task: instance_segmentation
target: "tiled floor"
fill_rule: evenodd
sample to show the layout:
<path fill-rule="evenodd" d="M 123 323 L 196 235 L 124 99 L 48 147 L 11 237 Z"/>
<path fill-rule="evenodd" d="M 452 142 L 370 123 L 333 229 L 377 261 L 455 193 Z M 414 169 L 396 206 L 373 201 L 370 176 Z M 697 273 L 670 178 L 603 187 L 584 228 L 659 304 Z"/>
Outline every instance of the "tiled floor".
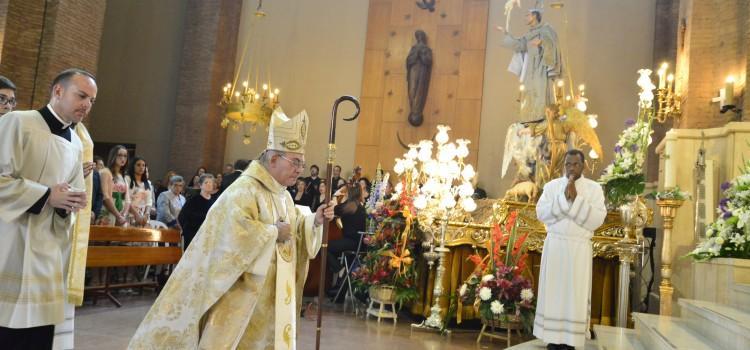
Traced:
<path fill-rule="evenodd" d="M 498 340 L 483 340 L 481 345 L 476 343 L 477 332 L 454 332 L 447 337 L 434 333 L 418 331 L 412 331 L 409 320 L 400 318 L 397 324 L 384 320 L 379 324 L 373 317 L 366 321 L 360 312 L 359 318 L 352 313 L 344 313 L 340 306 L 326 305 L 323 314 L 321 349 L 352 349 L 356 350 L 373 349 L 407 350 L 426 349 L 432 350 L 489 349 L 503 349 L 505 342 Z M 122 297 L 123 307 L 117 308 L 107 300 L 100 300 L 98 306 L 86 305 L 76 311 L 76 350 L 125 349 L 130 338 L 153 302 L 154 296 L 135 297 Z M 316 323 L 314 319 L 302 318 L 299 323 L 298 350 L 314 349 Z"/>

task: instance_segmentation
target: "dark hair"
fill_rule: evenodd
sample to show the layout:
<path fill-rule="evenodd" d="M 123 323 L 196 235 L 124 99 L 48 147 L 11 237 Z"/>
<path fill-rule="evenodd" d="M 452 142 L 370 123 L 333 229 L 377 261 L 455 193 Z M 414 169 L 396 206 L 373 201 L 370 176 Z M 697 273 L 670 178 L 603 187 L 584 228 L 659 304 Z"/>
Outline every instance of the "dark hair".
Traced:
<path fill-rule="evenodd" d="M 362 194 L 361 189 L 358 183 L 352 185 L 347 188 L 347 202 L 350 201 L 354 201 L 358 203 L 361 201 Z"/>
<path fill-rule="evenodd" d="M 9 89 L 14 91 L 18 90 L 16 86 L 11 80 L 4 76 L 0 76 L 0 89 Z"/>
<path fill-rule="evenodd" d="M 237 170 L 243 171 L 249 166 L 250 162 L 249 160 L 243 159 L 239 159 L 235 161 L 234 165 L 234 169 Z"/>
<path fill-rule="evenodd" d="M 584 154 L 581 150 L 575 149 L 571 149 L 566 152 L 566 156 L 578 155 L 583 163 L 584 163 L 586 159 Z"/>
<path fill-rule="evenodd" d="M 316 168 L 319 172 L 320 170 L 320 168 L 316 165 L 314 164 L 310 166 L 310 170 L 312 170 L 312 168 Z"/>
<path fill-rule="evenodd" d="M 536 17 L 538 23 L 541 23 L 542 17 L 542 15 L 540 11 L 538 10 L 533 10 L 529 11 Z"/>
<path fill-rule="evenodd" d="M 117 159 L 118 154 L 121 149 L 127 151 L 126 147 L 122 145 L 117 145 L 111 148 L 108 156 L 107 167 L 111 171 L 112 171 Z M 120 169 L 119 172 L 120 174 L 124 174 L 124 169 Z M 126 166 L 127 168 L 128 164 L 126 161 L 125 168 Z M 115 176 L 114 172 L 112 175 Z"/>
<path fill-rule="evenodd" d="M 71 78 L 76 75 L 82 75 L 86 76 L 90 78 L 96 82 L 95 76 L 91 73 L 85 70 L 77 68 L 71 68 L 63 71 L 58 74 L 53 80 L 50 86 L 50 95 L 52 95 L 53 90 L 56 85 L 60 84 L 66 86 Z"/>
<path fill-rule="evenodd" d="M 96 154 L 93 158 L 93 161 L 96 162 L 97 162 L 101 160 L 103 162 L 104 162 L 103 158 L 97 155 Z"/>
<path fill-rule="evenodd" d="M 371 182 L 368 178 L 363 176 L 364 177 L 360 177 L 357 181 L 357 183 L 358 185 L 360 181 L 364 181 L 366 185 L 366 190 L 369 191 L 370 191 L 371 187 L 372 187 L 372 183 Z"/>
<path fill-rule="evenodd" d="M 143 161 L 145 166 L 148 166 L 144 158 L 137 156 L 134 157 L 132 162 L 128 162 L 128 173 L 130 180 L 129 188 L 134 188 L 135 184 L 135 166 L 138 161 Z M 141 180 L 144 184 L 145 191 L 150 189 L 148 176 L 148 172 L 144 170 L 144 172 L 141 176 Z"/>

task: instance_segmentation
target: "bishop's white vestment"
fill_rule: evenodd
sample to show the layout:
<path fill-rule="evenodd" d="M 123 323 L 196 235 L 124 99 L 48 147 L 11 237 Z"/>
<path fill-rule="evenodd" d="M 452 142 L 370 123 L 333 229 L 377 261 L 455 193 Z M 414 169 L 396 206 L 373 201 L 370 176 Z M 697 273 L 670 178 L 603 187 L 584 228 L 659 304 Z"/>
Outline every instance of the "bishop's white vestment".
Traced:
<path fill-rule="evenodd" d="M 564 344 L 576 347 L 584 347 L 585 339 L 589 336 L 590 304 L 593 256 L 591 239 L 594 231 L 603 223 L 607 213 L 601 185 L 592 180 L 581 177 L 575 181 L 577 195 L 574 201 L 568 201 L 565 196 L 565 190 L 569 180 L 562 176 L 547 183 L 537 204 L 536 209 L 538 219 L 544 223 L 547 229 L 547 235 L 544 243 L 539 278 L 538 296 L 533 335 L 547 343 L 556 344 Z"/>
<path fill-rule="evenodd" d="M 255 160 L 219 198 L 209 211 L 207 217 L 153 306 L 140 325 L 129 345 L 129 349 L 295 349 L 296 318 L 300 310 L 302 293 L 310 259 L 318 253 L 322 239 L 322 226 L 314 227 L 315 214 L 305 214 L 294 205 L 292 198 L 284 186 L 277 182 L 259 162 Z M 278 233 L 275 224 L 280 218 L 291 225 L 293 238 L 285 243 L 276 243 Z"/>

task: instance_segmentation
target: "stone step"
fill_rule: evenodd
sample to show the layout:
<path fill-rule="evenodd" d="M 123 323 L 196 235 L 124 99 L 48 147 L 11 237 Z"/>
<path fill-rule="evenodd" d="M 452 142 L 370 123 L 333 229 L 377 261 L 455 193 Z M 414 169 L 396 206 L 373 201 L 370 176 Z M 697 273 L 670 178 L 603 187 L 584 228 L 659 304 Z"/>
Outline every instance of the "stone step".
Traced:
<path fill-rule="evenodd" d="M 733 292 L 731 304 L 736 307 L 746 311 L 750 312 L 750 283 L 736 283 L 733 288 Z"/>
<path fill-rule="evenodd" d="M 720 349 L 750 349 L 750 313 L 735 306 L 720 304 L 708 301 L 685 299 L 680 299 L 679 302 L 681 309 L 682 318 L 687 325 L 694 331 L 707 338 Z"/>
<path fill-rule="evenodd" d="M 673 350 L 677 349 L 708 350 L 720 349 L 722 347 L 712 346 L 709 339 L 691 329 L 684 320 L 674 317 L 640 313 L 633 313 L 633 317 L 635 324 L 635 330 L 638 335 L 638 339 L 644 349 L 655 350 Z"/>

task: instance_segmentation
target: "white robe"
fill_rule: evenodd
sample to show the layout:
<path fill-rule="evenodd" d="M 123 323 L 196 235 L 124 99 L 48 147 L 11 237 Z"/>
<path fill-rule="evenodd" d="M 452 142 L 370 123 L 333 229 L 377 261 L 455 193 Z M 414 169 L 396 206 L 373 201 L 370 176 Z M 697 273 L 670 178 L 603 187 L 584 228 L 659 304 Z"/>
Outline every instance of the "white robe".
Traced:
<path fill-rule="evenodd" d="M 577 194 L 576 199 L 571 203 L 565 197 L 565 189 L 569 180 L 563 177 L 552 180 L 546 184 L 536 207 L 538 219 L 544 223 L 547 229 L 547 235 L 544 243 L 539 278 L 538 296 L 533 334 L 547 343 L 558 344 L 565 344 L 576 347 L 583 346 L 588 335 L 590 315 L 590 303 L 593 253 L 591 242 L 592 232 L 603 223 L 607 213 L 602 188 L 597 182 L 581 177 L 575 183 Z"/>
<path fill-rule="evenodd" d="M 82 145 L 76 133 L 71 131 L 71 141 L 53 134 L 41 114 L 36 111 L 20 111 L 10 113 L 0 118 L 0 236 L 2 240 L 0 247 L 0 326 L 12 328 L 27 328 L 61 323 L 64 319 L 64 307 L 66 300 L 66 277 L 71 245 L 70 236 L 74 215 L 68 215 L 64 218 L 54 212 L 51 206 L 45 205 L 39 214 L 32 214 L 27 212 L 46 192 L 49 187 L 65 182 L 76 188 L 85 188 L 82 167 Z"/>

